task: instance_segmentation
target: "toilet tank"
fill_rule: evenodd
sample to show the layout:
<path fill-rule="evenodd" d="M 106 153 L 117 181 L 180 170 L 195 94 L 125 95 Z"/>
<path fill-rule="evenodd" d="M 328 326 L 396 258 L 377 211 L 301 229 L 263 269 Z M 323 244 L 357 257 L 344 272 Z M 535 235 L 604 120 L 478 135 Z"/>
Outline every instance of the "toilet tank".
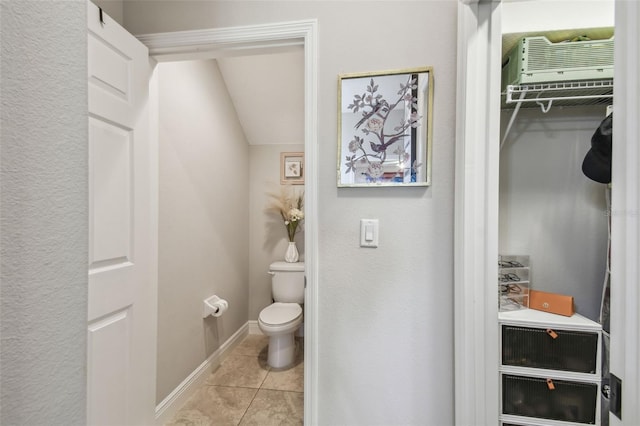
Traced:
<path fill-rule="evenodd" d="M 271 264 L 269 273 L 272 275 L 272 295 L 275 302 L 296 303 L 304 304 L 304 262 L 291 263 L 279 261 Z"/>

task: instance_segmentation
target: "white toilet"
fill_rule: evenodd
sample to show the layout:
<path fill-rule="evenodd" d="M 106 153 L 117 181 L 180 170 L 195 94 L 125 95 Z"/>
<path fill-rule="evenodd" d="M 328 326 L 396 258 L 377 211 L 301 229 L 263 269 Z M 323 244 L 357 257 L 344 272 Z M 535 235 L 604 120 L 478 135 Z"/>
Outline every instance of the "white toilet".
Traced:
<path fill-rule="evenodd" d="M 303 311 L 301 305 L 304 301 L 304 262 L 290 263 L 279 261 L 271 264 L 269 273 L 272 277 L 272 295 L 275 302 L 262 310 L 259 315 L 258 324 L 262 332 L 269 337 L 268 352 L 268 364 L 274 368 L 284 368 L 293 363 L 295 355 L 295 343 L 294 334 L 303 322 Z"/>

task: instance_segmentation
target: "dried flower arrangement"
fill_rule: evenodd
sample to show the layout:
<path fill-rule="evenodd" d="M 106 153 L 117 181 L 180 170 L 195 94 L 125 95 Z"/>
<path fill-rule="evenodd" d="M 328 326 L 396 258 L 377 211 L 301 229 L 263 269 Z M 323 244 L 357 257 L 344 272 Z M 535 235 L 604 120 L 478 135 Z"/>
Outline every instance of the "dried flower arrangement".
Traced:
<path fill-rule="evenodd" d="M 289 242 L 293 242 L 299 225 L 304 218 L 303 206 L 304 202 L 304 192 L 297 192 L 291 185 L 281 186 L 279 193 L 267 193 L 271 200 L 266 210 L 279 214 L 282 218 L 287 232 Z"/>

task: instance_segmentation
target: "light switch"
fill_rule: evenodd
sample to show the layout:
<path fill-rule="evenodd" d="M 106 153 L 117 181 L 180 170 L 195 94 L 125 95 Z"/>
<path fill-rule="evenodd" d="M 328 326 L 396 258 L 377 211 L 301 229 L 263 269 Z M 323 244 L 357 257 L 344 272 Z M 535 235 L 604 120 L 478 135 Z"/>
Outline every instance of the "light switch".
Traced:
<path fill-rule="evenodd" d="M 361 219 L 360 224 L 360 247 L 369 247 L 373 248 L 378 247 L 379 237 L 379 223 L 378 219 Z"/>
<path fill-rule="evenodd" d="M 365 242 L 369 242 L 368 243 L 372 242 L 374 238 L 374 234 L 373 225 L 370 223 L 365 223 Z"/>

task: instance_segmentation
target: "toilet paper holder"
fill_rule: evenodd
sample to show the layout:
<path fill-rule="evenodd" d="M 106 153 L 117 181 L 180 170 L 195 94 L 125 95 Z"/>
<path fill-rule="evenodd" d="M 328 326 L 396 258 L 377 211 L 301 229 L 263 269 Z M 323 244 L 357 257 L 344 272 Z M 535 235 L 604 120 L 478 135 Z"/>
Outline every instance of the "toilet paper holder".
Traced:
<path fill-rule="evenodd" d="M 228 302 L 226 300 L 222 299 L 216 295 L 214 295 L 204 300 L 203 315 L 203 319 L 211 315 L 215 316 L 219 316 L 225 311 L 228 306 Z"/>

